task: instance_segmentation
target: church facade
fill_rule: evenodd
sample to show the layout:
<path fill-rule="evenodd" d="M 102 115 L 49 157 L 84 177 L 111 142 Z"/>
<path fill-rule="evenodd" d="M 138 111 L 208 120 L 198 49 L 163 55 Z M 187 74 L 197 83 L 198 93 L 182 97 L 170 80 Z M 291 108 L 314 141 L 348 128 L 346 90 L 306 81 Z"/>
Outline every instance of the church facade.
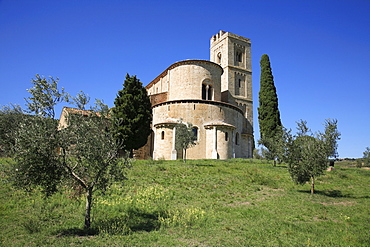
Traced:
<path fill-rule="evenodd" d="M 152 125 L 153 134 L 149 137 L 148 143 L 145 147 L 138 151 L 138 155 L 144 158 L 150 157 L 156 160 L 160 159 L 171 160 L 182 158 L 181 154 L 182 150 L 176 150 L 175 146 L 176 136 L 176 127 L 180 121 L 192 124 L 194 133 L 196 137 L 196 145 L 187 150 L 187 159 L 214 159 L 251 158 L 254 144 L 253 129 L 253 110 L 251 56 L 251 43 L 249 39 L 227 32 L 221 31 L 211 38 L 210 45 L 210 60 L 186 60 L 177 62 L 171 65 L 151 82 L 146 87 L 152 103 L 153 120 Z"/>

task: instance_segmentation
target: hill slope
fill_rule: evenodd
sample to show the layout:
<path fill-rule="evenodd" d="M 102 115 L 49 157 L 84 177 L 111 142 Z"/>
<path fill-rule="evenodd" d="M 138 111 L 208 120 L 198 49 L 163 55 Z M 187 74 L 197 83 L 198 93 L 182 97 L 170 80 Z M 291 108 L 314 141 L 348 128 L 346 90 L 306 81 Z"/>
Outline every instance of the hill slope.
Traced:
<path fill-rule="evenodd" d="M 93 230 L 89 234 L 79 229 L 83 224 L 83 200 L 68 190 L 43 200 L 39 192 L 27 193 L 13 189 L 2 174 L 0 204 L 0 221 L 2 246 L 137 246 L 368 246 L 370 242 L 370 193 L 369 186 L 370 170 L 344 167 L 338 167 L 333 171 L 328 172 L 317 180 L 317 193 L 311 197 L 309 193 L 310 185 L 298 186 L 293 184 L 285 167 L 281 166 L 274 167 L 261 161 L 236 159 L 227 161 L 203 160 L 192 160 L 185 164 L 180 161 L 136 161 L 128 172 L 128 180 L 122 185 L 117 184 L 104 194 L 97 194 L 93 211 Z"/>

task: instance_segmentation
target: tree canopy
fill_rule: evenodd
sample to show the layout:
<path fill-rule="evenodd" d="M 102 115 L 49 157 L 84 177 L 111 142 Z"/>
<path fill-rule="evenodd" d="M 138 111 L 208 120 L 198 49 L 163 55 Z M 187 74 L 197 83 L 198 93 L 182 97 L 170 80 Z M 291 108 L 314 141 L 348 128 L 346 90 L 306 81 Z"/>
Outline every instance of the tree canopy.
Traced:
<path fill-rule="evenodd" d="M 29 116 L 25 115 L 22 109 L 19 105 L 9 104 L 11 105 L 0 106 L 0 156 L 7 156 L 7 157 L 11 155 L 12 147 L 15 143 L 15 134 L 23 118 L 27 117 Z"/>
<path fill-rule="evenodd" d="M 325 129 L 323 133 L 319 132 L 314 135 L 309 129 L 306 122 L 301 120 L 298 124 L 298 130 L 297 134 L 293 136 L 290 132 L 285 130 L 283 137 L 284 141 L 280 143 L 284 146 L 280 148 L 280 156 L 288 165 L 288 170 L 294 182 L 298 184 L 304 184 L 311 180 L 311 193 L 314 194 L 315 178 L 322 175 L 328 166 L 330 156 L 334 158 L 337 156 L 337 142 L 340 138 L 340 134 L 337 129 L 337 120 L 325 120 Z"/>
<path fill-rule="evenodd" d="M 71 97 L 70 95 L 71 100 L 70 98 L 71 103 L 75 105 L 78 109 L 85 110 L 86 106 L 87 105 L 88 105 L 90 101 L 90 97 L 82 91 L 80 91 L 75 97 Z"/>
<path fill-rule="evenodd" d="M 183 154 L 183 159 L 185 163 L 186 161 L 186 155 L 187 149 L 195 145 L 196 145 L 196 134 L 195 136 L 193 125 L 190 123 L 185 124 L 180 120 L 178 124 L 176 126 L 175 142 L 175 146 L 177 150 L 182 150 Z"/>
<path fill-rule="evenodd" d="M 143 86 L 140 80 L 135 77 L 137 76 L 131 76 L 127 74 L 123 85 L 123 89 L 119 91 L 117 96 L 114 102 L 115 106 L 112 110 L 112 119 L 116 123 L 113 130 L 116 138 L 121 141 L 125 149 L 128 150 L 138 149 L 146 144 L 147 139 L 151 132 L 152 113 L 150 100 L 146 90 Z"/>
<path fill-rule="evenodd" d="M 363 157 L 364 165 L 366 166 L 370 166 L 370 148 L 368 147 L 366 147 L 365 151 L 363 153 Z"/>
<path fill-rule="evenodd" d="M 277 140 L 281 138 L 281 134 L 282 125 L 280 117 L 280 112 L 278 108 L 278 99 L 271 68 L 270 61 L 268 55 L 264 54 L 261 58 L 260 63 L 261 70 L 260 83 L 259 99 L 258 116 L 260 132 L 260 144 L 264 145 L 272 154 L 274 157 L 276 152 L 274 144 Z"/>
<path fill-rule="evenodd" d="M 28 107 L 30 112 L 37 113 L 32 118 L 20 122 L 20 126 L 16 131 L 13 147 L 16 164 L 14 171 L 14 183 L 26 189 L 30 189 L 39 186 L 47 196 L 57 192 L 61 185 L 69 185 L 81 187 L 86 195 L 85 220 L 85 228 L 89 228 L 91 221 L 90 215 L 92 204 L 93 192 L 97 190 L 105 190 L 113 181 L 124 179 L 124 168 L 129 164 L 127 159 L 119 159 L 118 152 L 122 144 L 116 140 L 110 130 L 111 123 L 108 119 L 107 106 L 100 101 L 96 101 L 96 106 L 87 111 L 74 109 L 66 115 L 67 122 L 66 126 L 58 126 L 58 122 L 53 119 L 55 112 L 54 108 L 57 102 L 61 102 L 61 98 L 67 93 L 60 93 L 54 80 L 48 81 L 36 76 L 37 80 L 33 80 L 34 87 L 29 91 L 32 95 L 29 99 Z M 80 108 L 84 108 L 86 100 L 78 100 L 83 103 Z M 86 98 L 82 92 L 82 99 Z"/>
<path fill-rule="evenodd" d="M 28 113 L 34 113 L 41 116 L 46 117 L 55 118 L 55 106 L 59 103 L 64 101 L 68 101 L 68 94 L 64 92 L 64 87 L 60 91 L 58 88 L 59 78 L 54 79 L 53 77 L 46 78 L 37 74 L 36 74 L 35 78 L 31 80 L 33 85 L 33 87 L 27 90 L 31 95 L 31 96 L 25 99 Z"/>

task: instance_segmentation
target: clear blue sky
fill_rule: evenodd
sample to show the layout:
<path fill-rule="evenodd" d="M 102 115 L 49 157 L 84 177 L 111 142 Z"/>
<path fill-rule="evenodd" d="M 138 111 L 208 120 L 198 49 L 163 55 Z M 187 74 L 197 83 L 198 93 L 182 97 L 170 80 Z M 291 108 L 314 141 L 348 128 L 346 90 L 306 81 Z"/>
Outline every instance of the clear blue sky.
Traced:
<path fill-rule="evenodd" d="M 297 120 L 304 119 L 313 131 L 323 130 L 323 121 L 328 118 L 336 118 L 342 135 L 338 149 L 340 157 L 361 157 L 366 147 L 370 145 L 370 0 L 313 0 L 301 1 L 289 0 L 221 1 L 217 0 L 159 1 L 92 0 L 86 1 L 64 0 L 60 1 L 40 0 L 0 0 L 0 105 L 12 103 L 24 105 L 24 98 L 30 96 L 26 90 L 32 86 L 30 80 L 36 74 L 60 78 L 60 85 L 73 95 L 83 89 L 92 99 L 99 98 L 112 107 L 117 91 L 121 89 L 126 73 L 137 76 L 146 85 L 174 62 L 186 59 L 209 59 L 209 41 L 212 35 L 222 30 L 234 33 L 251 39 L 252 45 L 255 140 L 259 138 L 257 109 L 260 71 L 259 61 L 262 54 L 269 54 L 279 100 L 279 107 L 284 126 L 295 130 Z"/>

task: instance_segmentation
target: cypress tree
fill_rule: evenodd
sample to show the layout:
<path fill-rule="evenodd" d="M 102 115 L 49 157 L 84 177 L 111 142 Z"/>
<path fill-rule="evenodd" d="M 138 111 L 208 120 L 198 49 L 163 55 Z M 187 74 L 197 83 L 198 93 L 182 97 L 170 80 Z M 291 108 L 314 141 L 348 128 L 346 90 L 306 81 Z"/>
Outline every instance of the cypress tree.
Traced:
<path fill-rule="evenodd" d="M 282 127 L 278 105 L 278 99 L 272 73 L 270 62 L 268 55 L 263 54 L 260 61 L 261 71 L 260 84 L 259 99 L 258 116 L 260 132 L 261 142 L 269 151 L 273 151 L 273 149 L 271 140 L 276 138 L 278 134 Z"/>
<path fill-rule="evenodd" d="M 122 142 L 125 150 L 131 151 L 134 149 L 138 149 L 146 144 L 147 139 L 151 132 L 152 113 L 150 100 L 146 90 L 143 86 L 140 80 L 135 77 L 137 76 L 131 76 L 127 74 L 123 85 L 123 89 L 119 91 L 117 96 L 114 102 L 115 106 L 112 110 L 112 118 L 114 122 L 114 131 L 116 139 Z"/>

